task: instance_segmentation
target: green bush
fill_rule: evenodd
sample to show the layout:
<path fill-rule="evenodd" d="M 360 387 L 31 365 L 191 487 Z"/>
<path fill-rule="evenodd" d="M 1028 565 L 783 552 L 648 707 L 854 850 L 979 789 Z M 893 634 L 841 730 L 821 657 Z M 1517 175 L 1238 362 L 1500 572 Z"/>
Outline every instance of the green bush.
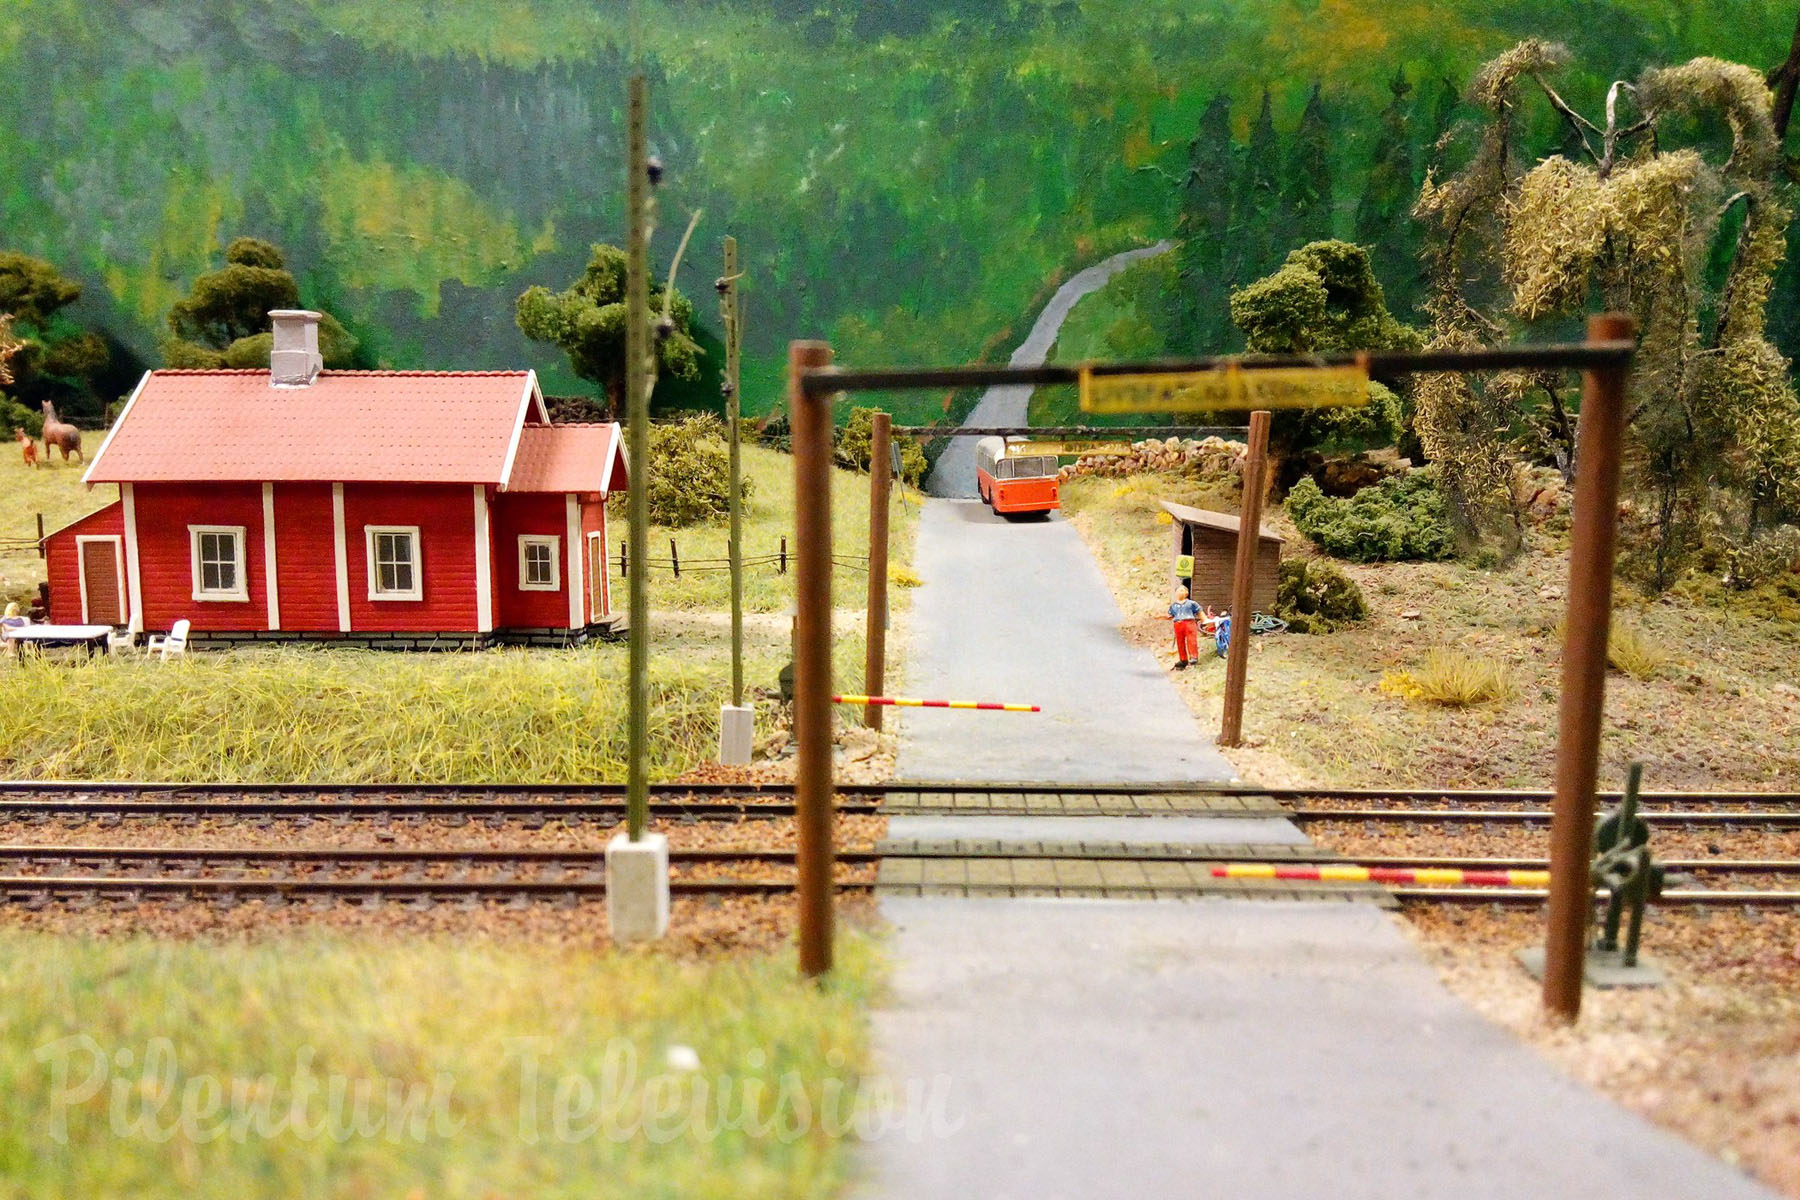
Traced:
<path fill-rule="evenodd" d="M 14 427 L 23 427 L 32 438 L 41 437 L 43 420 L 42 415 L 7 395 L 0 393 L 0 440 L 12 442 Z"/>
<path fill-rule="evenodd" d="M 724 424 L 712 414 L 699 414 L 677 421 L 652 425 L 650 440 L 650 464 L 647 499 L 651 522 L 673 529 L 724 517 L 729 514 L 729 452 Z M 751 493 L 751 481 L 743 479 L 739 499 L 746 500 Z"/>
<path fill-rule="evenodd" d="M 873 420 L 878 408 L 859 407 L 853 410 L 848 421 L 836 434 L 834 441 L 834 460 L 839 466 L 866 472 L 870 466 Z M 895 437 L 892 442 L 900 449 L 902 476 L 907 484 L 918 487 L 928 469 L 927 460 L 916 439 L 909 437 Z"/>
<path fill-rule="evenodd" d="M 1361 589 L 1343 570 L 1325 561 L 1290 558 L 1280 562 L 1275 615 L 1288 622 L 1289 632 L 1304 634 L 1324 634 L 1366 618 L 1368 610 Z"/>
<path fill-rule="evenodd" d="M 1445 500 L 1429 472 L 1392 476 L 1343 500 L 1326 497 L 1313 480 L 1304 477 L 1289 493 L 1285 505 L 1296 526 L 1321 549 L 1336 557 L 1362 562 L 1442 559 L 1450 556 L 1455 545 Z"/>

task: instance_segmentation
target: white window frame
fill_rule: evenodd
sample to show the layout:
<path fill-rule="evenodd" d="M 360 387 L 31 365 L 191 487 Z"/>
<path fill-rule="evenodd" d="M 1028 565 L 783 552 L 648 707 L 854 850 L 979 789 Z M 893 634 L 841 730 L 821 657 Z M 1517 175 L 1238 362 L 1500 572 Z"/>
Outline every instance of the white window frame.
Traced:
<path fill-rule="evenodd" d="M 232 602 L 247 603 L 249 599 L 246 563 L 246 526 L 189 525 L 192 598 L 195 602 Z M 203 535 L 225 535 L 234 538 L 234 556 L 235 588 L 230 590 L 208 590 L 203 588 L 203 575 L 201 567 L 201 543 Z"/>
<path fill-rule="evenodd" d="M 423 600 L 422 550 L 419 526 L 367 525 L 365 529 L 365 541 L 367 568 L 368 600 L 378 602 L 417 602 Z M 410 536 L 413 588 L 405 591 L 384 591 L 379 589 L 379 575 L 377 567 L 376 546 L 379 535 L 403 534 Z"/>
<path fill-rule="evenodd" d="M 520 536 L 518 552 L 519 559 L 518 586 L 521 591 L 557 592 L 561 590 L 561 537 L 557 535 L 528 534 Z M 549 551 L 550 580 L 546 583 L 529 582 L 528 561 L 528 548 L 535 545 L 547 547 Z"/>

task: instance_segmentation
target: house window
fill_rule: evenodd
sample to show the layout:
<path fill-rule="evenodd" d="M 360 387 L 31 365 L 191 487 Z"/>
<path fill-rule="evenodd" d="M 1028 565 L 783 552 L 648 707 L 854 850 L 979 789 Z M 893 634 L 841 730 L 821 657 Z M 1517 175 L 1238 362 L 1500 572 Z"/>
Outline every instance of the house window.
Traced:
<path fill-rule="evenodd" d="M 418 527 L 391 527 L 367 526 L 366 532 L 371 600 L 392 601 L 417 601 L 422 599 L 422 576 Z"/>
<path fill-rule="evenodd" d="M 522 536 L 519 540 L 519 586 L 521 590 L 538 591 L 560 591 L 560 538 L 555 536 Z"/>
<path fill-rule="evenodd" d="M 248 600 L 244 557 L 245 527 L 190 526 L 192 593 L 194 601 L 232 601 L 243 602 Z"/>

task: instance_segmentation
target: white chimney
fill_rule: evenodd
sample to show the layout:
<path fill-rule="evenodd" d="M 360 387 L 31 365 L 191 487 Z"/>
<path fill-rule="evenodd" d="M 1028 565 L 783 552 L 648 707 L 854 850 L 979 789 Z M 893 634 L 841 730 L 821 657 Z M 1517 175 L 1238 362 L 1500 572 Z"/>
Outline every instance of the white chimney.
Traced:
<path fill-rule="evenodd" d="M 312 383 L 323 366 L 318 344 L 318 324 L 322 316 L 319 312 L 303 310 L 274 310 L 269 313 L 272 323 L 273 339 L 271 355 L 271 385 L 275 387 L 306 387 Z"/>

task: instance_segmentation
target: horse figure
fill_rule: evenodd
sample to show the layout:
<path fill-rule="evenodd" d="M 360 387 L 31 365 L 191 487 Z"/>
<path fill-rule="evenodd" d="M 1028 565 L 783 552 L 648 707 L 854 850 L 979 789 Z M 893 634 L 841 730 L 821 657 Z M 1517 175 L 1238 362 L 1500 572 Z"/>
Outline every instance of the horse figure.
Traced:
<path fill-rule="evenodd" d="M 38 464 L 38 454 L 36 444 L 29 434 L 21 427 L 15 427 L 15 440 L 21 445 L 23 458 L 25 465 L 30 468 L 36 468 Z"/>
<path fill-rule="evenodd" d="M 51 401 L 45 400 L 41 406 L 44 414 L 43 439 L 45 444 L 44 459 L 49 460 L 51 446 L 62 450 L 63 462 L 67 463 L 72 452 L 85 458 L 81 446 L 81 433 L 75 426 L 60 422 Z"/>

